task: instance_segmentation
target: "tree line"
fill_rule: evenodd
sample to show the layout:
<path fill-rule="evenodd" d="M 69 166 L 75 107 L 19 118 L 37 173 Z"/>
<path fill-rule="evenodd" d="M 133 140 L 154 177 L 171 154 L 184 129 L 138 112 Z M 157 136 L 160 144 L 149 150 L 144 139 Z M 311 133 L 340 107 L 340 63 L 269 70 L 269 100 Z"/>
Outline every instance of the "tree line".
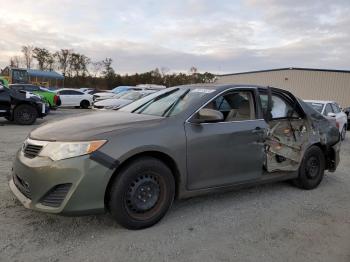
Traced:
<path fill-rule="evenodd" d="M 100 61 L 94 61 L 86 55 L 76 52 L 71 49 L 62 49 L 52 52 L 45 48 L 27 45 L 21 47 L 22 57 L 18 56 L 11 57 L 9 65 L 16 68 L 23 67 L 30 69 L 36 68 L 37 69 L 47 71 L 58 70 L 65 78 L 65 87 L 90 87 L 102 89 L 108 89 L 122 85 L 155 84 L 164 85 L 168 87 L 178 85 L 200 83 L 212 83 L 215 79 L 215 75 L 208 72 L 203 73 L 199 73 L 196 67 L 192 66 L 187 73 L 170 73 L 169 69 L 164 67 L 155 69 L 151 71 L 143 73 L 127 74 L 123 75 L 116 73 L 112 65 L 114 61 L 110 58 L 106 58 Z"/>

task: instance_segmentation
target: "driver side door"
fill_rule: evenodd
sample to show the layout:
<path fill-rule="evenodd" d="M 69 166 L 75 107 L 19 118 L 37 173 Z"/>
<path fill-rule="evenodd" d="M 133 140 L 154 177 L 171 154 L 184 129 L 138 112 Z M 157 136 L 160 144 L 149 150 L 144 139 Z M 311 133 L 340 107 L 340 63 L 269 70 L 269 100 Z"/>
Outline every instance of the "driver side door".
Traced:
<path fill-rule="evenodd" d="M 256 94 L 254 90 L 245 89 L 241 91 L 234 90 L 226 92 L 206 104 L 204 108 L 214 109 L 219 111 L 224 115 L 224 120 L 219 122 L 197 123 L 191 122 L 191 119 L 185 123 L 185 129 L 187 141 L 187 186 L 189 190 L 194 190 L 236 184 L 260 179 L 263 173 L 264 153 L 264 136 L 267 126 L 265 120 L 259 117 L 256 102 Z"/>

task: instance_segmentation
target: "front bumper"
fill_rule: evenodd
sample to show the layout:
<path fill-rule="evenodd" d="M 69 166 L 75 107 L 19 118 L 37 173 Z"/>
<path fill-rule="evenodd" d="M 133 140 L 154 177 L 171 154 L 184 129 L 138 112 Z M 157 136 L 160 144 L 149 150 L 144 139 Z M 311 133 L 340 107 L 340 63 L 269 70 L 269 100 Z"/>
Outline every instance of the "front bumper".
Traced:
<path fill-rule="evenodd" d="M 113 171 L 90 159 L 88 155 L 57 161 L 53 161 L 45 157 L 36 157 L 32 159 L 25 157 L 21 150 L 19 151 L 13 164 L 13 170 L 11 179 L 9 182 L 10 189 L 22 204 L 27 208 L 44 212 L 66 215 L 75 215 L 101 213 L 105 211 L 105 206 L 104 201 L 106 188 L 112 175 Z M 61 198 L 58 205 L 51 205 L 50 201 L 57 200 L 58 196 Z M 62 185 L 69 185 L 65 191 L 56 191 Z M 50 195 L 49 202 L 46 198 Z"/>

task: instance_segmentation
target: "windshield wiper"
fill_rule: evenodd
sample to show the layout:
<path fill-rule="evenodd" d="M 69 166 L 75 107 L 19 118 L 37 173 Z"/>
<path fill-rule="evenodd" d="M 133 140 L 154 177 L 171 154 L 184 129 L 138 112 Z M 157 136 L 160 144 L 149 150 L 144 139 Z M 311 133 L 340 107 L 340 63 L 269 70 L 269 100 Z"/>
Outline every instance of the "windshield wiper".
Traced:
<path fill-rule="evenodd" d="M 170 106 L 166 108 L 162 115 L 163 116 L 164 116 L 168 113 L 170 114 L 174 108 L 179 102 L 180 101 L 189 93 L 190 89 L 187 89 L 184 93 L 177 98 L 171 105 L 170 103 Z"/>
<path fill-rule="evenodd" d="M 155 102 L 165 97 L 170 94 L 179 90 L 179 88 L 172 90 L 162 94 L 143 104 L 138 107 L 132 111 L 130 112 L 132 113 L 136 113 L 140 114 L 150 105 L 154 102 Z M 141 108 L 143 109 L 139 112 L 135 112 L 141 109 Z M 142 108 L 143 107 L 145 108 Z"/>

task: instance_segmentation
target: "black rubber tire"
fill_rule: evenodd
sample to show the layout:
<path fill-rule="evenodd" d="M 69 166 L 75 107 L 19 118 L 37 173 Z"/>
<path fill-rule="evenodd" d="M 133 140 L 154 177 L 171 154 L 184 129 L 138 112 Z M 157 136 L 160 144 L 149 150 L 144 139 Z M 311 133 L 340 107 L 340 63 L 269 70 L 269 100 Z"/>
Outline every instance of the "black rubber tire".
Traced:
<path fill-rule="evenodd" d="M 80 104 L 80 107 L 84 109 L 88 109 L 90 105 L 90 102 L 86 100 L 82 100 Z"/>
<path fill-rule="evenodd" d="M 21 104 L 14 109 L 14 114 L 13 118 L 15 123 L 17 124 L 24 125 L 29 125 L 33 124 L 36 120 L 38 116 L 38 113 L 35 107 L 31 105 L 27 104 Z"/>
<path fill-rule="evenodd" d="M 325 159 L 323 151 L 318 147 L 316 146 L 311 146 L 305 153 L 301 164 L 299 168 L 299 176 L 293 181 L 296 186 L 303 189 L 310 190 L 316 188 L 321 182 L 323 178 L 325 169 Z M 309 171 L 308 162 L 313 160 L 318 164 L 314 165 L 317 166 L 317 172 L 313 172 L 313 176 L 311 176 Z"/>
<path fill-rule="evenodd" d="M 345 141 L 347 129 L 346 125 L 344 125 L 341 132 L 341 138 L 342 142 L 344 139 Z"/>
<path fill-rule="evenodd" d="M 173 175 L 169 167 L 159 160 L 151 157 L 143 157 L 135 160 L 130 163 L 118 173 L 110 188 L 110 191 L 108 207 L 112 216 L 119 224 L 128 229 L 141 229 L 149 227 L 155 224 L 163 218 L 171 206 L 175 196 L 175 183 Z M 141 178 L 149 175 L 157 177 L 159 189 L 158 197 L 154 205 L 149 209 L 143 213 L 137 213 L 130 209 L 128 202 L 129 193 L 134 182 Z"/>

